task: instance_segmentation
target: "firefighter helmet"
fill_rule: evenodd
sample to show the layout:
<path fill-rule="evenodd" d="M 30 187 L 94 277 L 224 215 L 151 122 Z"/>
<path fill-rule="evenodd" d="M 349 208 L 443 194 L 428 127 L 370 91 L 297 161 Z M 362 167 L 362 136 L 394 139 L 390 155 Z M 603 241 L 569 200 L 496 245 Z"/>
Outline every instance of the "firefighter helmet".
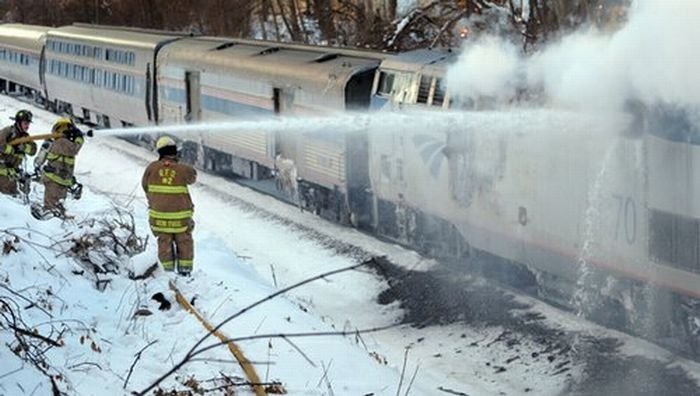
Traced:
<path fill-rule="evenodd" d="M 156 151 L 160 151 L 162 149 L 166 147 L 172 147 L 177 148 L 176 142 L 170 137 L 168 136 L 162 136 L 157 140 L 156 145 Z"/>
<path fill-rule="evenodd" d="M 16 114 L 12 119 L 17 123 L 25 121 L 31 123 L 33 120 L 33 115 L 31 111 L 27 110 L 19 110 Z"/>
<path fill-rule="evenodd" d="M 68 118 L 61 118 L 55 122 L 52 128 L 52 134 L 61 134 L 65 135 L 76 128 L 72 120 Z"/>

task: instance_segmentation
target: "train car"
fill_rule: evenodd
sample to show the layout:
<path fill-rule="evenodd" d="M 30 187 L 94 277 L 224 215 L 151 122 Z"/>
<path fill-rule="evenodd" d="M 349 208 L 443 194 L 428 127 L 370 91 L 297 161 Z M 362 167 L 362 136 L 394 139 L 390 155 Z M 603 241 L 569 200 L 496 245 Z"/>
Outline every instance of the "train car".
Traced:
<path fill-rule="evenodd" d="M 613 118 L 546 110 L 472 111 L 451 113 L 449 108 L 457 103 L 446 91 L 439 106 L 430 106 L 432 90 L 421 88 L 426 74 L 436 83 L 444 73 L 433 67 L 433 73 L 422 73 L 415 54 L 405 60 L 394 59 L 381 66 L 374 92 L 383 107 L 395 109 L 442 108 L 444 115 L 411 122 L 411 126 L 370 133 L 370 177 L 374 199 L 376 232 L 461 267 L 469 266 L 520 286 L 531 286 L 545 299 L 580 311 L 599 321 L 681 348 L 689 346 L 699 353 L 700 315 L 700 207 L 694 198 L 700 185 L 693 181 L 700 133 L 683 110 L 645 110 L 637 112 L 638 119 L 622 113 Z"/>
<path fill-rule="evenodd" d="M 305 116 L 322 116 L 350 110 L 361 110 L 369 107 L 372 80 L 383 54 L 271 42 L 207 37 L 198 37 L 179 40 L 163 48 L 158 55 L 159 70 L 158 77 L 161 123 L 246 120 L 281 115 L 290 117 Z M 366 188 L 366 157 L 346 156 L 345 152 L 357 152 L 356 146 L 364 147 L 366 140 L 359 134 L 348 135 L 297 131 L 252 130 L 233 133 L 201 134 L 196 142 L 202 149 L 190 149 L 191 159 L 206 169 L 243 176 L 250 179 L 263 179 L 275 172 L 293 172 L 293 195 L 301 195 L 304 207 L 330 217 L 349 217 L 348 194 Z"/>
<path fill-rule="evenodd" d="M 36 99 L 45 98 L 45 90 L 43 78 L 43 68 L 42 57 L 46 33 L 49 29 L 48 27 L 19 24 L 1 24 L 0 29 L 0 77 L 0 90 L 8 93 L 25 95 Z"/>
<path fill-rule="evenodd" d="M 156 53 L 163 46 L 183 36 L 142 30 L 76 24 L 48 30 L 46 35 L 45 56 L 45 73 L 46 89 L 56 111 L 71 114 L 87 122 L 91 122 L 104 127 L 132 125 L 148 125 L 158 119 L 154 79 L 158 67 Z"/>

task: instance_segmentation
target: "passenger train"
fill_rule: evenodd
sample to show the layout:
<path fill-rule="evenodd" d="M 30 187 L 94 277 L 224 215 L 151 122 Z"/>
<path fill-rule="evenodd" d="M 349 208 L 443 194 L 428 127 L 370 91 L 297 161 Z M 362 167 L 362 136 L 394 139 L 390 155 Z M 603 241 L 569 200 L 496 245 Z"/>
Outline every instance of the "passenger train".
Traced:
<path fill-rule="evenodd" d="M 380 133 L 359 128 L 343 133 L 252 131 L 227 135 L 205 133 L 184 143 L 185 158 L 207 171 L 264 182 L 280 172 L 280 158 L 294 169 L 294 199 L 303 209 L 401 243 L 466 271 L 475 269 L 536 290 L 550 300 L 581 309 L 605 322 L 668 344 L 682 342 L 700 354 L 700 199 L 700 182 L 694 169 L 700 167 L 700 135 L 686 112 L 650 109 L 634 112 L 613 131 L 600 118 L 550 114 L 544 110 L 515 110 L 506 114 L 490 111 L 454 112 L 458 102 L 443 85 L 447 68 L 457 57 L 449 50 L 421 50 L 398 54 L 238 39 L 198 36 L 149 30 L 77 24 L 54 28 L 16 24 L 0 24 L 0 89 L 15 95 L 26 95 L 53 110 L 105 128 L 239 119 L 280 115 L 322 116 L 347 111 L 404 111 L 416 109 L 458 114 L 449 128 L 388 128 Z"/>

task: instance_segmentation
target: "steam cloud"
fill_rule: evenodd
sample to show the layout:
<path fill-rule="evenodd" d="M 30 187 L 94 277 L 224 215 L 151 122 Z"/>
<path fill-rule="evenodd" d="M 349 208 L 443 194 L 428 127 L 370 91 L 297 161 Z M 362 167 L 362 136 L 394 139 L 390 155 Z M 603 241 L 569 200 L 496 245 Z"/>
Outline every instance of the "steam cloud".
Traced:
<path fill-rule="evenodd" d="M 700 34 L 700 2 L 696 0 L 636 0 L 630 8 L 627 23 L 615 32 L 603 32 L 590 27 L 566 36 L 531 56 L 525 57 L 516 45 L 501 38 L 484 37 L 474 42 L 467 42 L 455 65 L 447 71 L 447 88 L 462 99 L 494 98 L 501 101 L 514 97 L 518 88 L 541 93 L 549 106 L 583 110 L 618 110 L 623 108 L 626 100 L 634 98 L 649 104 L 661 102 L 687 106 L 700 106 L 700 54 L 696 42 Z"/>

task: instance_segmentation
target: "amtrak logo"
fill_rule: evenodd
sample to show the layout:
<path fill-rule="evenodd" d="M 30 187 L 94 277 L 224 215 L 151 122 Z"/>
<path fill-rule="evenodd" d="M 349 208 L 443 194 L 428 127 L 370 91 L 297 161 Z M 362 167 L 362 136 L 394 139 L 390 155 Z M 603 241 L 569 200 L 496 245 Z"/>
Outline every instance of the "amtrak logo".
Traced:
<path fill-rule="evenodd" d="M 415 135 L 412 139 L 415 146 L 424 162 L 428 167 L 433 178 L 437 179 L 444 161 L 446 160 L 444 152 L 446 145 L 443 141 L 438 140 L 429 135 L 424 135 Z"/>

